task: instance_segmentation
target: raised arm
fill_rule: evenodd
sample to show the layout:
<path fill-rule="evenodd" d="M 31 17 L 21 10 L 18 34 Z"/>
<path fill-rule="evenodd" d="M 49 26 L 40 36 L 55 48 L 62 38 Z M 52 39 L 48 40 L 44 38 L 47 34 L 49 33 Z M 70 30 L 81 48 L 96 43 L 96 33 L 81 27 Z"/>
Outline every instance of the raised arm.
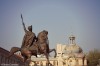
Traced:
<path fill-rule="evenodd" d="M 23 20 L 22 13 L 21 15 L 22 23 L 25 33 L 27 31 L 24 23 Z"/>

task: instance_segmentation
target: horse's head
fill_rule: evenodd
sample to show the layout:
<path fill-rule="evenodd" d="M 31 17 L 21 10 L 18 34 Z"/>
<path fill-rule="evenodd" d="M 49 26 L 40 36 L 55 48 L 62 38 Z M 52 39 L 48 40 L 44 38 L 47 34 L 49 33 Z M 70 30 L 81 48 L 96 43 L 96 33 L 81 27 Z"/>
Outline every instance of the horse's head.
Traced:
<path fill-rule="evenodd" d="M 47 41 L 48 37 L 48 31 L 44 30 L 39 33 L 37 39 L 38 37 L 38 41 L 43 42 Z"/>
<path fill-rule="evenodd" d="M 48 35 L 48 31 L 44 30 L 41 32 L 43 32 L 47 35 Z"/>

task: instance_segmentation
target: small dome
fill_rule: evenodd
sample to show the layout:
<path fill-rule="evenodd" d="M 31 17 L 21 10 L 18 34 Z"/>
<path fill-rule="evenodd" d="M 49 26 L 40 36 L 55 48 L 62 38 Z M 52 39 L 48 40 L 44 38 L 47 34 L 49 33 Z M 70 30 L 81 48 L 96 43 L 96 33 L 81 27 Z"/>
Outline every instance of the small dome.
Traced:
<path fill-rule="evenodd" d="M 82 52 L 83 52 L 81 48 L 81 47 L 78 46 L 75 42 L 75 36 L 71 35 L 69 38 L 70 42 L 68 45 L 67 44 L 63 51 L 63 53 L 68 54 L 78 54 Z"/>

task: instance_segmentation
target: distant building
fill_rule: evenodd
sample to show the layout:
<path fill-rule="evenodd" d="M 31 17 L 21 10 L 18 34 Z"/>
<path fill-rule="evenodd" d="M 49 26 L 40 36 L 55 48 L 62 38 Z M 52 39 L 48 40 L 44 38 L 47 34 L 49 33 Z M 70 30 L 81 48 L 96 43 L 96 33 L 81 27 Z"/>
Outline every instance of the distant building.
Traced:
<path fill-rule="evenodd" d="M 30 65 L 26 62 L 25 64 L 23 61 L 23 59 L 15 54 L 9 58 L 6 57 L 9 55 L 9 51 L 6 50 L 0 47 L 0 66 L 28 66 Z"/>
<path fill-rule="evenodd" d="M 66 63 L 70 66 L 87 66 L 87 61 L 85 56 L 81 47 L 78 46 L 75 42 L 75 38 L 72 34 L 69 38 L 70 42 L 68 45 L 58 44 L 57 45 L 57 56 L 59 57 L 60 56 L 65 57 L 67 58 L 66 62 L 67 61 Z"/>

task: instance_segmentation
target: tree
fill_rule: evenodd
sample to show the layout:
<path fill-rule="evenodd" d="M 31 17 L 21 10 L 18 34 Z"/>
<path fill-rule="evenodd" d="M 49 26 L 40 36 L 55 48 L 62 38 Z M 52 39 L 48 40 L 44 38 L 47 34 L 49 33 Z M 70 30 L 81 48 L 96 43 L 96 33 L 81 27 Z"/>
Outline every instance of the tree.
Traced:
<path fill-rule="evenodd" d="M 93 50 L 92 50 L 88 52 L 86 57 L 87 57 L 88 62 L 88 66 L 97 66 L 98 62 L 98 61 L 100 58 L 100 51 L 96 49 L 95 49 Z"/>

